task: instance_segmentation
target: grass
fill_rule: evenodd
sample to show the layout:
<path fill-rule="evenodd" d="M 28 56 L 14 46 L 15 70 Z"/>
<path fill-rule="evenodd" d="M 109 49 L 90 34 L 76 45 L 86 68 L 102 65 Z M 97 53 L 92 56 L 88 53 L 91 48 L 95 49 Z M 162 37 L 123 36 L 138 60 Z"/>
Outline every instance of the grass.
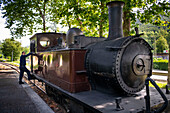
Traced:
<path fill-rule="evenodd" d="M 167 84 L 166 82 L 156 82 L 157 85 L 161 88 L 165 89 L 165 88 Z M 150 87 L 154 87 L 150 82 L 149 85 Z M 168 88 L 169 89 L 170 91 L 170 88 Z"/>
<path fill-rule="evenodd" d="M 10 60 L 5 58 L 0 58 L 0 62 L 5 62 Z"/>
<path fill-rule="evenodd" d="M 20 61 L 14 61 L 12 62 L 4 62 L 10 64 L 11 64 L 18 67 L 20 66 Z M 26 64 L 27 68 L 30 68 L 29 64 L 27 62 Z"/>
<path fill-rule="evenodd" d="M 19 62 L 21 61 L 15 61 L 11 62 L 4 62 L 6 63 L 14 65 L 18 67 L 19 67 Z"/>
<path fill-rule="evenodd" d="M 14 61 L 12 62 L 3 62 L 6 63 L 11 64 L 19 67 L 20 63 L 20 61 Z M 28 63 L 25 64 L 28 66 Z"/>

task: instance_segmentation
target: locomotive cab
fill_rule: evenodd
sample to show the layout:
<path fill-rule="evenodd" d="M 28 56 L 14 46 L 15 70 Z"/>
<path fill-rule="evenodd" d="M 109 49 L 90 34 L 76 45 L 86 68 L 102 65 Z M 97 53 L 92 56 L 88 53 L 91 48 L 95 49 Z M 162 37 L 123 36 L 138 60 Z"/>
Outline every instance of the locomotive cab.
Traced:
<path fill-rule="evenodd" d="M 37 33 L 30 38 L 31 43 L 30 44 L 30 48 L 31 52 L 41 52 L 47 50 L 49 48 L 55 47 L 58 46 L 56 47 L 61 48 L 62 43 L 64 43 L 66 39 L 66 34 L 60 33 L 56 33 L 51 32 L 47 33 Z"/>

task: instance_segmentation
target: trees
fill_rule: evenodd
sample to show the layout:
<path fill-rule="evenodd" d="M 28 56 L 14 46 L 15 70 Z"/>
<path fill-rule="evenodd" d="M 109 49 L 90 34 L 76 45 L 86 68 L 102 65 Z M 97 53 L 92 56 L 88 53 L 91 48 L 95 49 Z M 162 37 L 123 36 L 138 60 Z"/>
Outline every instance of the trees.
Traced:
<path fill-rule="evenodd" d="M 46 30 L 45 21 L 46 23 L 45 13 L 46 15 L 46 6 L 47 0 L 2 0 L 0 1 L 1 5 L 1 9 L 3 10 L 2 14 L 4 14 L 3 17 L 4 18 L 6 18 L 6 28 L 9 28 L 13 37 L 18 38 L 25 36 L 27 33 L 27 31 L 32 34 L 34 30 L 35 31 L 41 29 L 45 32 Z M 40 27 L 42 23 L 43 25 L 44 26 Z"/>
<path fill-rule="evenodd" d="M 0 40 L 0 58 L 2 58 L 3 57 L 1 47 L 2 49 L 2 44 Z"/>
<path fill-rule="evenodd" d="M 99 36 L 101 37 L 105 35 L 106 36 L 104 33 L 107 31 L 108 31 L 108 14 L 106 4 L 110 0 L 99 0 L 101 1 L 95 0 L 80 0 L 82 1 L 76 0 L 64 0 L 66 1 L 60 0 L 51 0 L 52 8 L 49 8 L 49 11 L 51 15 L 51 21 L 52 21 L 57 24 L 60 23 L 63 27 L 67 27 L 66 26 L 70 28 L 73 27 L 78 27 L 83 31 L 85 35 L 92 36 Z"/>
<path fill-rule="evenodd" d="M 108 14 L 106 4 L 110 1 L 108 0 L 81 0 L 81 2 L 78 0 L 74 0 L 70 1 L 66 0 L 62 2 L 64 3 L 59 2 L 61 3 L 56 2 L 54 10 L 51 10 L 51 15 L 52 13 L 53 17 L 58 18 L 57 21 L 58 23 L 60 19 L 62 25 L 65 26 L 73 26 L 71 25 L 79 26 L 80 29 L 84 31 L 85 34 L 89 34 L 93 36 L 98 36 L 103 37 L 101 36 L 106 36 L 108 31 Z M 159 3 L 155 1 L 157 0 L 122 0 L 125 2 L 124 11 L 123 24 L 124 32 L 124 36 L 128 36 L 131 32 L 130 28 L 131 28 L 137 25 L 135 23 L 137 18 L 143 23 L 152 23 L 156 25 L 163 25 L 165 20 L 168 24 L 170 22 L 165 19 L 163 20 L 161 19 L 162 15 L 169 16 L 170 14 L 168 11 L 169 7 L 169 3 L 164 1 L 165 2 Z M 133 13 L 133 8 L 141 8 L 134 12 Z"/>
<path fill-rule="evenodd" d="M 5 39 L 2 44 L 2 49 L 1 47 L 2 52 L 5 57 L 11 57 L 12 55 L 12 51 L 13 53 L 13 60 L 14 60 L 18 59 L 16 58 L 19 57 L 21 49 L 21 43 L 12 39 L 8 39 L 10 38 L 6 39 Z"/>
<path fill-rule="evenodd" d="M 162 53 L 164 49 L 165 50 L 168 50 L 168 42 L 170 45 L 170 38 L 168 26 L 157 26 L 150 24 L 143 24 L 139 26 L 140 32 L 142 32 L 145 34 L 142 36 L 154 49 L 154 53 Z"/>
<path fill-rule="evenodd" d="M 168 50 L 168 44 L 166 39 L 162 36 L 161 37 L 160 36 L 156 42 L 157 52 L 162 53 L 164 49 L 165 50 Z"/>
<path fill-rule="evenodd" d="M 169 58 L 168 69 L 168 77 L 167 81 L 170 86 L 170 57 Z M 169 51 L 169 56 L 170 56 L 170 49 Z"/>
<path fill-rule="evenodd" d="M 20 49 L 26 53 L 24 54 L 28 54 L 30 51 L 30 47 L 23 47 Z"/>
<path fill-rule="evenodd" d="M 63 0 L 9 0 L 0 0 L 3 4 L 2 8 L 4 11 L 4 16 L 7 20 L 6 22 L 7 26 L 11 31 L 12 36 L 21 37 L 26 34 L 27 29 L 31 34 L 35 30 L 42 28 L 46 31 L 46 22 L 52 22 L 56 24 L 61 24 L 62 26 L 66 26 L 70 28 L 73 27 L 79 27 L 86 35 L 95 36 L 101 36 L 99 37 L 107 36 L 108 32 L 108 14 L 106 4 L 111 0 Z M 164 24 L 161 22 L 167 19 L 162 20 L 160 15 L 170 16 L 170 11 L 168 13 L 169 3 L 165 2 L 159 3 L 154 0 L 122 0 L 125 2 L 124 11 L 123 25 L 124 31 L 124 36 L 129 35 L 132 27 L 136 26 L 135 23 L 137 18 L 143 23 L 152 23 L 158 25 Z M 133 8 L 142 8 L 137 10 L 137 12 L 133 12 Z M 42 27 L 38 26 L 42 24 L 44 25 Z"/>
<path fill-rule="evenodd" d="M 159 53 L 161 52 L 162 54 L 163 50 L 167 50 L 169 49 L 168 46 L 169 48 L 168 44 L 170 44 L 170 39 L 169 30 L 168 26 L 157 26 L 150 24 L 143 24 L 139 26 L 140 32 L 142 32 L 145 34 L 142 36 L 154 49 L 154 53 Z"/>

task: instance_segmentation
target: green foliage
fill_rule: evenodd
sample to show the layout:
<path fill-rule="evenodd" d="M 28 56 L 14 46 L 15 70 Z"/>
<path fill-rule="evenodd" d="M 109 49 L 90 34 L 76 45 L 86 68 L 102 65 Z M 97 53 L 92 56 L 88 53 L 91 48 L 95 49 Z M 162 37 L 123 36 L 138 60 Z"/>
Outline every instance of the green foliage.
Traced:
<path fill-rule="evenodd" d="M 4 63 L 6 63 L 11 64 L 15 66 L 19 67 L 19 61 L 10 62 L 8 61 Z"/>
<path fill-rule="evenodd" d="M 45 31 L 45 28 L 50 28 L 45 26 L 45 23 L 52 23 L 57 31 L 62 31 L 55 25 L 60 24 L 64 27 L 79 27 L 83 31 L 85 35 L 94 36 L 107 37 L 108 33 L 108 10 L 105 4 L 111 1 L 109 0 L 80 0 L 82 1 L 76 0 L 1 0 L 2 8 L 4 16 L 6 19 L 7 28 L 11 29 L 11 34 L 16 37 L 21 37 L 27 33 L 26 30 L 30 33 L 39 29 L 43 27 L 43 31 Z M 161 3 L 156 3 L 156 0 L 122 0 L 125 2 L 123 23 L 125 27 L 124 31 L 127 35 L 135 33 L 132 29 L 130 34 L 130 27 L 134 27 L 138 26 L 135 23 L 137 18 L 143 23 L 152 23 L 156 25 L 168 25 L 170 21 L 163 22 L 167 19 L 161 20 L 162 15 L 169 17 L 170 13 L 168 11 L 169 7 L 169 3 L 165 1 Z M 137 12 L 133 12 L 133 8 L 138 8 Z M 41 23 L 44 25 L 40 27 Z"/>
<path fill-rule="evenodd" d="M 55 1 L 57 0 L 52 0 L 50 5 L 54 8 L 50 8 L 49 11 L 52 15 L 51 14 L 52 19 L 56 24 L 60 23 L 63 27 L 68 26 L 69 28 L 74 27 L 78 27 L 83 31 L 85 35 L 94 36 L 99 37 L 97 36 L 103 37 L 101 36 L 107 37 L 108 35 L 108 10 L 105 4 L 111 1 L 107 0 L 84 0 L 80 2 L 77 0 L 70 0 L 72 1 L 64 0 L 66 1 L 61 0 Z M 161 18 L 160 15 L 161 14 L 166 16 L 170 13 L 165 13 L 165 14 L 162 12 L 167 12 L 168 7 L 168 3 L 165 2 L 156 4 L 156 0 L 143 0 L 145 1 L 139 0 L 122 0 L 125 2 L 124 11 L 124 20 L 123 24 L 128 27 L 124 27 L 124 32 L 129 32 L 126 34 L 134 34 L 134 30 L 131 30 L 131 33 L 129 29 L 130 28 L 138 26 L 135 23 L 137 18 L 135 17 L 138 17 L 142 23 L 146 23 L 153 22 L 155 25 L 153 18 L 156 18 L 154 17 Z M 132 8 L 142 8 L 137 11 L 138 12 L 133 12 Z M 154 15 L 149 13 L 156 12 L 158 11 L 159 12 Z M 160 25 L 162 25 L 159 23 L 163 21 L 162 20 L 158 21 L 160 22 L 155 22 Z M 145 10 L 142 12 L 138 11 L 140 10 Z M 152 17 L 152 18 L 148 18 L 148 17 Z M 160 7 L 159 8 L 159 9 L 156 8 Z"/>
<path fill-rule="evenodd" d="M 166 22 L 161 20 L 163 19 L 161 19 L 163 15 L 169 17 L 170 13 L 169 12 L 169 6 L 170 4 L 164 0 L 161 4 L 160 2 L 158 3 L 154 2 L 157 0 L 153 0 L 148 4 L 146 1 L 142 8 L 144 11 L 145 12 L 138 13 L 141 15 L 137 17 L 141 18 L 140 19 L 142 23 L 151 23 L 155 25 L 164 25 L 165 23 Z"/>
<path fill-rule="evenodd" d="M 142 24 L 141 26 L 140 24 L 139 30 L 140 28 L 140 33 L 142 32 L 145 34 L 142 36 L 154 49 L 154 53 L 162 53 L 164 49 L 165 50 L 168 50 L 168 44 L 170 44 L 170 39 L 169 28 L 166 26 L 157 26 L 150 24 Z"/>
<path fill-rule="evenodd" d="M 170 31 L 167 31 L 165 37 L 167 41 L 169 46 L 170 46 Z"/>
<path fill-rule="evenodd" d="M 163 82 L 156 82 L 157 85 L 161 88 L 166 88 L 167 83 L 166 82 L 162 83 Z M 150 83 L 149 81 L 149 86 L 151 87 L 155 87 Z M 169 89 L 170 91 L 170 88 L 168 88 Z"/>
<path fill-rule="evenodd" d="M 84 0 L 80 2 L 76 0 L 70 0 L 72 1 L 64 0 L 66 1 L 61 0 L 55 1 L 57 0 L 52 0 L 51 4 L 53 8 L 49 9 L 49 11 L 52 15 L 51 16 L 51 21 L 52 21 L 57 24 L 59 23 L 60 24 L 64 27 L 70 27 L 68 28 L 74 27 L 78 27 L 83 31 L 85 35 L 92 36 L 99 36 L 99 32 L 101 31 L 102 32 L 100 36 L 107 36 L 107 33 L 105 33 L 108 29 L 108 13 L 106 5 L 107 2 L 110 2 L 107 0 L 106 1 L 100 0 L 102 1 L 94 0 Z M 100 30 L 101 29 L 103 30 Z"/>
<path fill-rule="evenodd" d="M 26 55 L 27 54 L 30 52 L 30 47 L 22 47 L 21 51 L 24 51 Z"/>
<path fill-rule="evenodd" d="M 43 31 L 46 31 L 42 28 L 44 27 L 40 27 L 41 25 L 45 23 L 45 8 L 47 7 L 44 7 L 46 3 L 47 0 L 27 0 L 1 0 L 1 6 L 3 17 L 4 18 L 6 18 L 6 28 L 10 29 L 12 37 L 19 38 L 24 36 L 29 33 L 33 34 L 33 31 L 36 31 L 40 29 L 43 29 Z"/>
<path fill-rule="evenodd" d="M 2 44 L 2 49 L 1 47 L 2 52 L 5 57 L 11 57 L 12 55 L 12 50 L 13 52 L 13 59 L 16 60 L 17 58 L 18 57 L 19 57 L 21 49 L 21 43 L 12 39 L 5 39 Z"/>
<path fill-rule="evenodd" d="M 0 58 L 0 62 L 3 62 L 10 61 L 10 59 L 2 58 Z"/>
<path fill-rule="evenodd" d="M 168 48 L 167 40 L 162 36 L 161 37 L 160 36 L 156 42 L 157 52 L 159 53 L 163 53 L 163 50 L 168 50 L 169 46 Z"/>
<path fill-rule="evenodd" d="M 153 61 L 153 68 L 156 69 L 164 70 L 168 70 L 168 60 L 165 60 L 161 58 L 154 58 Z"/>

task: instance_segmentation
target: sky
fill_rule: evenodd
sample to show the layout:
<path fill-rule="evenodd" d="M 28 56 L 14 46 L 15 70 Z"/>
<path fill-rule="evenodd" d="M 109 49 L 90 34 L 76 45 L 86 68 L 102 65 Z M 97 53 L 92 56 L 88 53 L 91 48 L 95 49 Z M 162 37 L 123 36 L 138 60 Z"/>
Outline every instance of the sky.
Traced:
<path fill-rule="evenodd" d="M 5 26 L 5 18 L 2 18 L 2 15 L 0 11 L 0 39 L 1 43 L 4 39 L 9 38 L 11 38 L 10 31 L 9 29 L 5 28 L 6 24 Z M 30 40 L 28 39 L 32 36 L 25 36 L 27 37 L 23 37 L 20 39 L 15 39 L 20 42 L 21 42 L 22 45 L 20 46 L 25 47 L 26 47 L 30 45 Z"/>

